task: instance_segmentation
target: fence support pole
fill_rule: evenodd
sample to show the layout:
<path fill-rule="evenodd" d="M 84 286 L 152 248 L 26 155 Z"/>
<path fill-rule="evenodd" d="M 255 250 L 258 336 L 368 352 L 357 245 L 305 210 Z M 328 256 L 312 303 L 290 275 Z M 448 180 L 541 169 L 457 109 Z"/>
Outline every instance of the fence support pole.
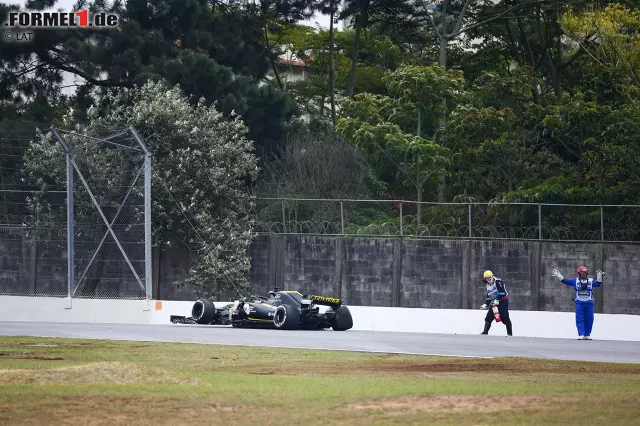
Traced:
<path fill-rule="evenodd" d="M 145 219 L 145 275 L 146 299 L 152 299 L 152 242 L 151 235 L 152 231 L 151 214 L 151 199 L 152 195 L 151 190 L 151 163 L 152 159 L 150 153 L 145 153 L 144 165 L 145 167 L 145 179 L 144 177 L 145 193 L 144 197 L 145 209 L 144 213 Z"/>
<path fill-rule="evenodd" d="M 604 241 L 604 229 L 603 212 L 603 208 L 604 207 L 600 206 L 600 227 L 601 241 Z"/>
<path fill-rule="evenodd" d="M 341 224 L 341 231 L 343 235 L 345 233 L 344 226 L 344 218 L 343 203 L 344 202 L 340 201 L 340 206 Z"/>
<path fill-rule="evenodd" d="M 469 238 L 472 238 L 473 237 L 472 230 L 472 204 L 469 204 L 468 207 L 468 228 L 469 228 L 468 232 Z"/>
<path fill-rule="evenodd" d="M 400 217 L 400 235 L 403 236 L 403 204 L 401 200 L 399 208 L 400 207 L 399 211 Z"/>
<path fill-rule="evenodd" d="M 284 200 L 282 200 L 281 205 L 282 213 L 283 229 L 283 233 L 286 233 L 286 224 L 285 213 L 285 209 Z"/>
<path fill-rule="evenodd" d="M 65 151 L 66 160 L 67 212 L 67 258 L 68 290 L 68 299 L 70 301 L 73 293 L 73 289 L 75 281 L 74 270 L 74 217 L 73 182 L 73 175 L 74 173 L 71 155 L 71 147 L 62 137 L 55 126 L 51 125 L 51 130 L 53 134 Z M 72 308 L 70 302 L 66 309 Z"/>
<path fill-rule="evenodd" d="M 72 165 L 70 153 L 67 153 L 66 157 L 67 169 L 67 240 L 68 262 L 68 296 L 70 299 L 72 294 L 75 280 L 74 267 L 74 211 L 73 188 L 73 165 Z"/>
<path fill-rule="evenodd" d="M 152 205 L 152 155 L 148 147 L 133 126 L 129 126 L 129 130 L 144 153 L 144 219 L 145 259 L 145 287 L 146 299 L 149 300 L 153 298 L 152 289 L 152 264 L 153 260 L 152 255 L 152 217 L 151 213 Z"/>
<path fill-rule="evenodd" d="M 538 220 L 539 236 L 539 240 L 542 240 L 542 228 L 541 211 L 542 205 L 540 204 L 538 204 Z"/>

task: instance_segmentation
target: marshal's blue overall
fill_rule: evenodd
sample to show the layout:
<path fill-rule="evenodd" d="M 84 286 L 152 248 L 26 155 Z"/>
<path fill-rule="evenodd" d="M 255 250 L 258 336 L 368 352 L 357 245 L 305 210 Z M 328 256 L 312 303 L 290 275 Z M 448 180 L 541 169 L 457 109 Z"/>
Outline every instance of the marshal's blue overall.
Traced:
<path fill-rule="evenodd" d="M 580 336 L 590 336 L 594 320 L 594 309 L 593 288 L 601 286 L 601 283 L 591 278 L 582 279 L 578 277 L 569 279 L 567 278 L 562 278 L 562 283 L 572 287 L 575 291 L 576 315 L 576 325 Z"/>

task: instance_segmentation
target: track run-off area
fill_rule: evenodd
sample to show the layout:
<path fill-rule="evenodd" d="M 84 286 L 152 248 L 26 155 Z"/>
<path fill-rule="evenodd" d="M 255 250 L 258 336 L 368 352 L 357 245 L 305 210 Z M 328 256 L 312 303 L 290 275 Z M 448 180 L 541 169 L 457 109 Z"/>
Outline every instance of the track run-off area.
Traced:
<path fill-rule="evenodd" d="M 565 360 L 626 363 L 640 363 L 640 341 L 593 340 L 587 341 L 555 338 L 509 337 L 502 335 L 462 335 L 349 330 L 344 332 L 336 332 L 330 329 L 318 331 L 293 331 L 262 329 L 241 329 L 224 326 L 183 325 L 171 324 L 166 325 L 62 322 L 35 322 L 1 321 L 0 326 L 0 335 L 140 341 L 273 347 L 368 352 L 475 358 L 520 357 Z"/>

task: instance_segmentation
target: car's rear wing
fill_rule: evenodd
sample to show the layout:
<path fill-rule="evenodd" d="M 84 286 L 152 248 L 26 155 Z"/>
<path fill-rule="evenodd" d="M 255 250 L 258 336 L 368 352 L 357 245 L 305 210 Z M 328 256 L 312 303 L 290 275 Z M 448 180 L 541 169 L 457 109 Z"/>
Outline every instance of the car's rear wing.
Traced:
<path fill-rule="evenodd" d="M 317 295 L 312 295 L 307 297 L 315 304 L 327 306 L 329 306 L 335 309 L 336 308 L 340 307 L 342 304 L 342 300 L 338 298 L 329 297 Z"/>

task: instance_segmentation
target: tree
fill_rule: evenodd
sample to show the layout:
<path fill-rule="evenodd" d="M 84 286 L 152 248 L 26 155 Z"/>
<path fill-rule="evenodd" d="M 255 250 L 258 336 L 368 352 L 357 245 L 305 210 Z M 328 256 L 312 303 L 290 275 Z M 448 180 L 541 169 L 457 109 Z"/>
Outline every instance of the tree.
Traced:
<path fill-rule="evenodd" d="M 336 121 L 336 110 L 335 87 L 334 58 L 335 45 L 334 40 L 335 31 L 334 28 L 335 18 L 337 14 L 339 14 L 339 8 L 340 4 L 339 0 L 322 0 L 316 9 L 323 14 L 328 14 L 330 23 L 329 32 L 329 53 L 328 51 L 329 59 L 329 74 L 328 78 L 331 115 L 331 120 L 335 129 Z"/>
<path fill-rule="evenodd" d="M 473 12 L 473 21 L 466 26 L 465 34 L 471 39 L 475 39 L 478 52 L 468 56 L 471 60 L 475 59 L 480 67 L 484 65 L 488 70 L 499 60 L 506 60 L 509 67 L 527 68 L 539 78 L 539 84 L 531 86 L 532 92 L 532 100 L 537 103 L 541 103 L 541 98 L 551 91 L 562 101 L 564 88 L 572 85 L 571 76 L 579 66 L 579 62 L 587 51 L 579 45 L 589 42 L 590 35 L 584 34 L 585 38 L 571 40 L 560 22 L 564 13 L 571 11 L 579 15 L 593 6 L 592 2 L 581 0 L 565 0 L 561 1 L 549 0 L 513 2 L 509 0 L 496 3 L 490 2 L 480 3 Z M 472 75 L 465 70 L 466 77 Z M 611 3 L 606 0 L 602 4 Z"/>
<path fill-rule="evenodd" d="M 284 142 L 280 151 L 265 166 L 264 179 L 257 185 L 256 192 L 260 197 L 310 198 L 331 199 L 348 199 L 371 198 L 376 188 L 372 173 L 364 155 L 351 144 L 335 133 L 330 122 L 322 126 L 301 126 L 291 133 Z M 309 225 L 334 226 L 340 222 L 342 212 L 344 221 L 348 222 L 356 216 L 371 216 L 372 210 L 381 207 L 358 203 L 342 202 L 343 210 L 340 203 L 333 201 L 260 201 L 258 210 L 260 218 L 271 223 L 280 223 L 286 211 L 286 225 L 288 231 L 309 232 Z M 333 231 L 340 232 L 339 225 Z"/>
<path fill-rule="evenodd" d="M 33 43 L 3 43 L 0 57 L 8 61 L 19 60 L 30 65 L 12 71 L 12 75 L 18 75 L 25 68 L 32 68 L 41 73 L 30 81 L 43 85 L 64 71 L 80 77 L 85 81 L 79 87 L 82 104 L 77 117 L 84 120 L 83 112 L 88 106 L 87 98 L 98 98 L 102 89 L 113 87 L 129 88 L 154 80 L 166 79 L 171 85 L 178 84 L 195 101 L 203 97 L 210 103 L 217 102 L 217 108 L 227 115 L 233 112 L 242 116 L 260 155 L 264 155 L 277 144 L 282 134 L 285 123 L 299 113 L 292 99 L 267 78 L 270 62 L 274 54 L 267 42 L 264 30 L 275 12 L 280 20 L 291 21 L 306 15 L 300 11 L 308 5 L 292 1 L 271 2 L 265 0 L 258 6 L 202 0 L 164 0 L 152 3 L 142 0 L 134 0 L 107 5 L 103 0 L 78 3 L 78 7 L 88 7 L 92 13 L 103 11 L 117 13 L 121 20 L 117 29 L 35 30 Z"/>
<path fill-rule="evenodd" d="M 410 103 L 416 107 L 416 135 L 420 136 L 424 133 L 430 136 L 434 136 L 437 128 L 437 122 L 434 122 L 434 117 L 446 116 L 446 111 L 442 111 L 442 106 L 447 103 L 453 108 L 462 96 L 464 81 L 461 73 L 453 70 L 448 71 L 438 65 L 429 67 L 408 65 L 399 68 L 383 78 L 390 96 L 397 98 Z M 430 123 L 428 127 L 423 125 L 424 120 Z"/>
<path fill-rule="evenodd" d="M 484 105 L 476 106 L 467 104 L 459 106 L 449 118 L 443 137 L 451 144 L 455 144 L 461 154 L 452 168 L 453 182 L 451 186 L 458 199 L 465 197 L 483 201 L 492 201 L 525 187 L 531 182 L 537 182 L 556 175 L 559 168 L 570 172 L 570 166 L 548 150 L 535 134 L 535 129 L 532 131 L 519 122 L 519 118 L 511 108 L 499 108 Z M 532 114 L 529 110 L 522 115 Z"/>
<path fill-rule="evenodd" d="M 134 126 L 144 139 L 153 155 L 152 187 L 154 191 L 152 210 L 154 244 L 164 246 L 183 241 L 189 246 L 195 248 L 196 258 L 186 282 L 191 283 L 205 296 L 234 293 L 241 294 L 249 290 L 247 276 L 250 266 L 247 250 L 253 236 L 251 206 L 241 198 L 247 196 L 247 184 L 255 181 L 258 172 L 257 161 L 251 141 L 246 137 L 248 130 L 237 116 L 227 117 L 201 99 L 195 107 L 177 85 L 172 87 L 164 82 L 149 82 L 141 87 L 108 91 L 101 107 L 92 107 L 88 113 L 88 124 L 76 126 L 75 133 L 94 135 L 100 132 Z M 101 195 L 106 200 L 120 200 L 130 177 L 122 173 L 115 173 L 124 158 L 114 153 L 87 150 L 83 154 L 83 161 L 93 172 L 91 179 L 92 186 L 103 188 Z M 64 178 L 65 163 L 58 146 L 50 144 L 47 137 L 33 143 L 26 155 L 25 164 L 30 182 L 41 185 Z"/>
<path fill-rule="evenodd" d="M 605 65 L 621 70 L 636 87 L 640 89 L 640 43 L 638 39 L 638 31 L 640 27 L 640 12 L 615 3 L 609 5 L 602 10 L 594 10 L 589 12 L 577 13 L 571 10 L 567 11 L 561 18 L 560 23 L 568 36 L 578 45 L 578 49 L 586 51 L 590 57 L 601 65 Z"/>
<path fill-rule="evenodd" d="M 347 97 L 353 97 L 356 92 L 356 77 L 359 61 L 360 63 L 360 45 L 362 32 L 372 26 L 383 23 L 390 23 L 389 27 L 393 29 L 408 29 L 415 28 L 422 12 L 411 3 L 403 0 L 347 0 L 343 9 L 340 15 L 341 20 L 351 18 L 355 20 L 355 35 L 353 41 L 351 52 L 351 69 L 349 75 L 347 87 Z"/>
<path fill-rule="evenodd" d="M 545 131 L 554 143 L 554 148 L 579 167 L 582 179 L 581 186 L 594 189 L 598 198 L 608 198 L 608 189 L 616 185 L 629 169 L 629 158 L 636 158 L 640 151 L 640 141 L 637 137 L 625 138 L 623 133 L 613 132 L 611 127 L 620 128 L 616 120 L 624 120 L 631 128 L 635 128 L 633 116 L 638 112 L 637 108 L 628 106 L 618 111 L 607 105 L 599 105 L 595 102 L 585 100 L 583 95 L 579 92 L 572 96 L 567 95 L 564 103 L 550 107 L 549 112 L 543 121 Z"/>
<path fill-rule="evenodd" d="M 384 81 L 391 96 L 360 94 L 345 102 L 343 116 L 338 123 L 338 131 L 379 162 L 381 156 L 393 165 L 405 184 L 411 184 L 415 190 L 418 202 L 422 202 L 425 188 L 434 179 L 445 175 L 447 166 L 451 164 L 452 150 L 436 142 L 433 136 L 435 130 L 432 125 L 427 134 L 423 128 L 423 117 L 427 117 L 429 112 L 438 111 L 444 98 L 457 99 L 462 88 L 462 80 L 457 73 L 445 71 L 437 66 L 431 67 L 404 66 L 385 77 Z M 418 204 L 418 226 L 422 220 L 422 205 Z M 388 164 L 379 163 L 378 166 L 388 167 Z"/>
<path fill-rule="evenodd" d="M 336 111 L 338 110 L 346 95 L 351 62 L 351 48 L 355 34 L 353 30 L 341 31 L 334 31 L 334 53 L 332 61 L 329 54 L 330 38 L 329 31 L 320 29 L 313 32 L 308 36 L 297 38 L 296 42 L 291 44 L 297 58 L 307 63 L 306 78 L 287 85 L 287 89 L 294 97 L 302 110 L 309 114 L 317 116 L 325 116 L 331 110 L 326 108 L 328 96 L 330 102 L 330 61 L 334 65 L 334 86 Z M 371 93 L 386 94 L 386 87 L 382 81 L 385 71 L 391 71 L 408 58 L 385 36 L 373 36 L 370 32 L 360 38 L 359 49 L 358 79 L 356 83 L 356 91 L 360 93 Z"/>
<path fill-rule="evenodd" d="M 453 71 L 447 71 L 444 67 L 436 66 L 428 67 L 406 66 L 400 68 L 389 75 L 386 82 L 391 94 L 416 106 L 417 118 L 417 134 L 421 136 L 423 116 L 437 117 L 438 123 L 431 121 L 430 135 L 435 136 L 437 129 L 442 127 L 442 123 L 448 115 L 446 108 L 454 108 L 455 104 L 462 97 L 464 80 L 459 72 Z M 438 201 L 442 203 L 445 199 L 445 174 L 441 173 L 439 177 L 440 181 L 438 188 Z"/>
<path fill-rule="evenodd" d="M 367 193 L 368 166 L 362 154 L 355 149 L 341 137 L 335 134 L 331 130 L 319 131 L 306 130 L 288 136 L 279 153 L 267 167 L 267 180 L 260 184 L 260 194 L 268 196 L 281 196 L 285 194 L 315 198 L 345 198 L 360 197 Z"/>

